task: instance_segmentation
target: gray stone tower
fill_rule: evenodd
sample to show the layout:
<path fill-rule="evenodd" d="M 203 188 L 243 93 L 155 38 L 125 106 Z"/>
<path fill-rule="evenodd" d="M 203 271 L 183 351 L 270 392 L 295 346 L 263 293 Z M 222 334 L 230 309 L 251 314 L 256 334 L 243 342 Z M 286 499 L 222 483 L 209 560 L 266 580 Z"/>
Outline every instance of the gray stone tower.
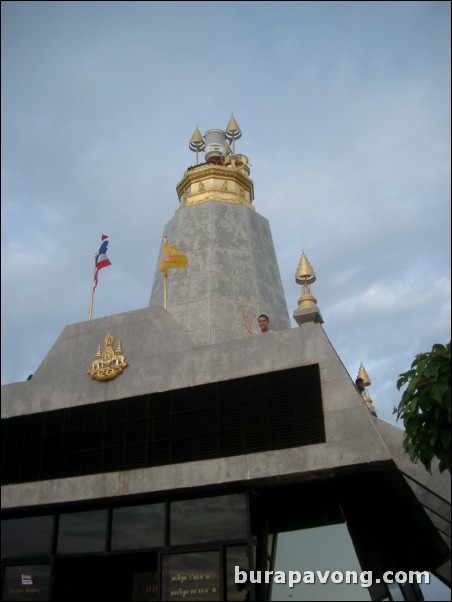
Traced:
<path fill-rule="evenodd" d="M 187 169 L 177 188 L 180 205 L 172 219 L 166 224 L 164 232 L 169 244 L 174 245 L 190 259 L 188 269 L 169 270 L 168 282 L 167 309 L 196 345 L 214 344 L 248 336 L 243 319 L 244 312 L 248 313 L 253 326 L 257 325 L 257 316 L 262 313 L 270 316 L 270 330 L 283 330 L 291 327 L 272 238 L 268 221 L 257 213 L 253 205 L 254 193 L 247 156 L 235 153 L 235 141 L 242 134 L 233 116 L 225 131 L 217 129 L 208 130 L 203 138 L 197 128 L 190 143 L 191 150 L 204 151 L 206 162 Z M 163 275 L 159 270 L 164 245 L 158 261 L 150 301 L 150 306 L 163 304 Z M 227 140 L 232 141 L 233 151 L 229 146 Z"/>

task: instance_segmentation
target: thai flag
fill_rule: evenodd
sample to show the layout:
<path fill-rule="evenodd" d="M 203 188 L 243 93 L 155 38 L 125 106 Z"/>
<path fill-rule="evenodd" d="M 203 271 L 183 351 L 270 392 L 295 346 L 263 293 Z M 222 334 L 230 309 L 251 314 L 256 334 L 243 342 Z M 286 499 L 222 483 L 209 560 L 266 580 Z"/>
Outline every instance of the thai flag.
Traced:
<path fill-rule="evenodd" d="M 99 270 L 112 264 L 111 263 L 106 254 L 109 241 L 107 240 L 108 236 L 102 234 L 102 242 L 98 252 L 96 253 L 95 258 L 95 270 L 93 284 L 93 293 L 97 287 L 98 279 L 98 274 Z"/>
<path fill-rule="evenodd" d="M 33 585 L 32 577 L 29 575 L 21 574 L 21 584 L 24 585 Z"/>

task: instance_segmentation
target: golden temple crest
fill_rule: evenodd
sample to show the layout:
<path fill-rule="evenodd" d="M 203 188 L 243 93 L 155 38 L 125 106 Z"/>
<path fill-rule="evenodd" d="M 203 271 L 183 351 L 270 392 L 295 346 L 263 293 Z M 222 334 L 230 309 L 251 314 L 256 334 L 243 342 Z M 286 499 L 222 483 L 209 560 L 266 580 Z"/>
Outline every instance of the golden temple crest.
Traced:
<path fill-rule="evenodd" d="M 108 333 L 105 337 L 105 342 L 104 351 L 101 353 L 101 346 L 99 345 L 94 359 L 89 370 L 87 372 L 93 378 L 100 381 L 109 380 L 114 378 L 120 374 L 128 365 L 122 353 L 122 348 L 120 340 L 115 351 L 113 348 L 114 334 Z"/>

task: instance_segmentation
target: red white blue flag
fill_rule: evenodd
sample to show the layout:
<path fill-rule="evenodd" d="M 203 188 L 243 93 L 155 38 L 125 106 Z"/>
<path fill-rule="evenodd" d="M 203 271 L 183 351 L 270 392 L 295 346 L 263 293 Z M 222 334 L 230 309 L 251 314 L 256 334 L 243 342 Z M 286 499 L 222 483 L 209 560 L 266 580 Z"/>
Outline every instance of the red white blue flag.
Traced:
<path fill-rule="evenodd" d="M 93 284 L 93 293 L 97 287 L 98 279 L 98 274 L 99 270 L 105 267 L 108 267 L 111 263 L 107 256 L 107 249 L 109 241 L 107 240 L 109 236 L 102 234 L 102 242 L 98 252 L 96 253 L 95 258 L 95 268 Z"/>

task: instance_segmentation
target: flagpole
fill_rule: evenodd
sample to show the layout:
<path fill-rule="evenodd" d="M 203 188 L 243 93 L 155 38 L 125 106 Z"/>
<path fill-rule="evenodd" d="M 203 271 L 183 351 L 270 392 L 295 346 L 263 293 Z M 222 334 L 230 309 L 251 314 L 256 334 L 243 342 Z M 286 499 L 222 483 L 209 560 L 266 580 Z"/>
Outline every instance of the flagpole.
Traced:
<path fill-rule="evenodd" d="M 167 272 L 165 272 L 164 275 L 164 304 L 163 306 L 166 311 L 167 307 Z"/>
<path fill-rule="evenodd" d="M 164 300 L 163 307 L 166 311 L 167 307 L 167 270 L 165 270 L 164 273 L 164 289 L 163 294 Z M 164 239 L 164 253 L 165 255 L 165 250 L 168 238 L 165 234 Z"/>
<path fill-rule="evenodd" d="M 89 309 L 88 320 L 92 319 L 93 304 L 94 294 L 94 281 L 96 270 L 96 254 L 94 257 L 95 269 L 94 267 L 93 279 L 91 289 L 91 293 Z"/>

